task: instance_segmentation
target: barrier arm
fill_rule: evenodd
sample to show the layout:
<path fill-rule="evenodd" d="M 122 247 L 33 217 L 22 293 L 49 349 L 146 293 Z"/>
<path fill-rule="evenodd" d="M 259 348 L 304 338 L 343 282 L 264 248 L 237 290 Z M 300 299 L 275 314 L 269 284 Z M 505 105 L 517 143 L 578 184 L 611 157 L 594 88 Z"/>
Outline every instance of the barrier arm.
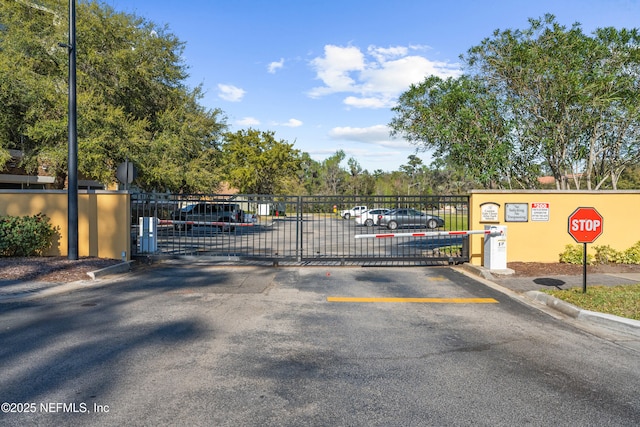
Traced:
<path fill-rule="evenodd" d="M 422 233 L 397 233 L 375 234 L 365 234 L 355 235 L 355 239 L 370 238 L 384 238 L 407 237 L 424 237 L 447 236 L 453 236 L 477 234 L 487 235 L 491 237 L 499 236 L 504 234 L 502 230 L 476 230 L 454 231 L 420 232 Z"/>
<path fill-rule="evenodd" d="M 224 226 L 245 227 L 252 227 L 256 224 L 252 223 L 221 222 L 219 221 L 215 222 L 205 221 L 191 221 L 169 220 L 159 220 L 158 225 L 199 225 L 210 226 Z"/>

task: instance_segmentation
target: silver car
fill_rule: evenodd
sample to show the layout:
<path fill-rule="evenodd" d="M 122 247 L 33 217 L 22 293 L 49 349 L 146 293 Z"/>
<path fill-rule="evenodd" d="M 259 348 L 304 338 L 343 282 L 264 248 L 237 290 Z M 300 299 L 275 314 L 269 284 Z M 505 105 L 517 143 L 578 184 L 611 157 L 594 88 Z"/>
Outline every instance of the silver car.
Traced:
<path fill-rule="evenodd" d="M 383 215 L 380 215 L 378 224 L 391 230 L 403 227 L 424 228 L 433 229 L 444 226 L 444 220 L 437 216 L 426 214 L 423 212 L 413 209 L 402 208 L 392 210 Z"/>

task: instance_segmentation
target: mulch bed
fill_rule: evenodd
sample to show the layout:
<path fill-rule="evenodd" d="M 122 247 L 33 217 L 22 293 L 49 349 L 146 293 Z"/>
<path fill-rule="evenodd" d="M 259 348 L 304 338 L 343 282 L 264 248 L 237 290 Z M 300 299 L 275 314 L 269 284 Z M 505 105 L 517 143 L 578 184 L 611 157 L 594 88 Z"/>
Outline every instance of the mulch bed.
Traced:
<path fill-rule="evenodd" d="M 507 264 L 507 267 L 515 271 L 515 276 L 524 277 L 531 277 L 569 275 L 581 275 L 583 272 L 583 264 L 554 263 L 512 262 Z M 636 273 L 640 273 L 640 264 L 599 264 L 597 265 L 587 265 L 587 274 Z"/>
<path fill-rule="evenodd" d="M 93 257 L 80 258 L 79 260 L 70 260 L 64 257 L 0 257 L 0 279 L 7 280 L 21 280 L 53 282 L 65 282 L 90 279 L 87 273 L 118 264 L 122 262 L 118 260 L 97 258 Z"/>

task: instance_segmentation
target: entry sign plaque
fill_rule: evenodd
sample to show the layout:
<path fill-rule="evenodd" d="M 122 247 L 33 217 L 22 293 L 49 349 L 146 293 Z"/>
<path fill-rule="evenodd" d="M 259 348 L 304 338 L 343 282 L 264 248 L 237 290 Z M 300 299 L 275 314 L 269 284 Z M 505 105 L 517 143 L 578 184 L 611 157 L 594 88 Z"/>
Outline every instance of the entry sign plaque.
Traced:
<path fill-rule="evenodd" d="M 594 207 L 579 207 L 568 217 L 568 232 L 574 239 L 577 243 L 583 243 L 583 293 L 587 292 L 587 243 L 591 243 L 597 239 L 602 233 L 603 229 L 603 218 Z"/>

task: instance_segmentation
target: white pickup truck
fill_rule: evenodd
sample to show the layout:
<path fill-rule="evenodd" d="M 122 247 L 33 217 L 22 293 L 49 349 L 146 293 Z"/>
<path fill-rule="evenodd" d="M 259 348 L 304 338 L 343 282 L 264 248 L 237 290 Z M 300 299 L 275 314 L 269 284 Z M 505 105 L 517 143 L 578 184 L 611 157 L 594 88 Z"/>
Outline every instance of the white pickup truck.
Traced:
<path fill-rule="evenodd" d="M 350 209 L 340 211 L 340 216 L 345 219 L 350 219 L 351 217 L 355 217 L 359 216 L 368 209 L 367 206 L 355 206 Z"/>

